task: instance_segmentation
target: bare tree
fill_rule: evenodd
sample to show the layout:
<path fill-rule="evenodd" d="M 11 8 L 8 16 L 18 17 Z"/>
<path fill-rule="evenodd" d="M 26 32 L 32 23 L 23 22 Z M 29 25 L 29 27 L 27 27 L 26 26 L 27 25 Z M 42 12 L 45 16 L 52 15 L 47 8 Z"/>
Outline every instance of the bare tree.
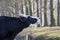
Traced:
<path fill-rule="evenodd" d="M 58 9 L 57 7 L 58 11 L 58 17 L 57 22 L 58 20 L 58 26 L 60 26 L 60 0 L 58 0 Z"/>
<path fill-rule="evenodd" d="M 55 26 L 55 21 L 53 13 L 53 0 L 50 0 L 50 4 L 51 14 L 51 25 L 49 26 Z"/>
<path fill-rule="evenodd" d="M 47 13 L 46 13 L 47 11 L 46 6 L 47 0 L 44 0 L 44 26 L 45 26 L 49 25 L 47 23 Z"/>

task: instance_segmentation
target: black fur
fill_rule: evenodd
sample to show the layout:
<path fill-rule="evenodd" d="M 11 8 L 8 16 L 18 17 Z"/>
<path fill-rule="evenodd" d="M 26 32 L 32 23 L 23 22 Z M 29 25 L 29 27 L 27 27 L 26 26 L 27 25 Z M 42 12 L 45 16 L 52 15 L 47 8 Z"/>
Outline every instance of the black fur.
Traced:
<path fill-rule="evenodd" d="M 27 18 L 22 16 L 18 17 L 20 18 L 12 17 L 4 16 L 0 16 L 0 40 L 14 40 L 14 37 L 25 28 L 26 28 L 31 24 L 33 24 L 37 22 L 37 19 L 35 18 L 33 18 L 29 16 Z"/>

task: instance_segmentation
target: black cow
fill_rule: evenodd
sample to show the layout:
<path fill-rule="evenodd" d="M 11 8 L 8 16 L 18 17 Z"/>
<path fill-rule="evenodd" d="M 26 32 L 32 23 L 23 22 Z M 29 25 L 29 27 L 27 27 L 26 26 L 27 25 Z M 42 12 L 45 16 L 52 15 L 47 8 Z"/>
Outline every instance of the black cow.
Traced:
<path fill-rule="evenodd" d="M 27 17 L 21 16 L 17 18 L 15 17 L 2 16 L 0 16 L 0 40 L 14 40 L 15 36 L 25 28 L 29 27 L 30 24 L 33 24 L 37 22 L 37 19 L 35 18 L 33 18 L 29 16 Z"/>

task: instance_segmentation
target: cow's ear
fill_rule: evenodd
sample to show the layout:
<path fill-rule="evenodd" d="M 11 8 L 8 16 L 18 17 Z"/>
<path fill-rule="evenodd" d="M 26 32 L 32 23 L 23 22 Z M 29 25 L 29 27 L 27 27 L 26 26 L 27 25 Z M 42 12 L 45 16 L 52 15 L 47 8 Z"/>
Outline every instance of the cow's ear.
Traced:
<path fill-rule="evenodd" d="M 29 20 L 31 24 L 33 24 L 37 22 L 37 19 L 35 18 L 33 18 L 29 16 L 28 19 Z"/>
<path fill-rule="evenodd" d="M 29 15 L 27 19 L 30 21 L 32 19 Z"/>
<path fill-rule="evenodd" d="M 26 17 L 24 17 L 20 16 L 20 20 L 21 22 L 25 22 L 26 21 Z"/>

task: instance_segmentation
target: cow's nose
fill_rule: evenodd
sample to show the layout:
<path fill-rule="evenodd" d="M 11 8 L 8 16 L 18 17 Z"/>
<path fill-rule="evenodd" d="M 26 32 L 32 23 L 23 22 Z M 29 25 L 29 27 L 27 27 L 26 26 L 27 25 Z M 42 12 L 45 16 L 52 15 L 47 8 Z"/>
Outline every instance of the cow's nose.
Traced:
<path fill-rule="evenodd" d="M 37 18 L 37 24 L 40 24 L 40 18 Z"/>

